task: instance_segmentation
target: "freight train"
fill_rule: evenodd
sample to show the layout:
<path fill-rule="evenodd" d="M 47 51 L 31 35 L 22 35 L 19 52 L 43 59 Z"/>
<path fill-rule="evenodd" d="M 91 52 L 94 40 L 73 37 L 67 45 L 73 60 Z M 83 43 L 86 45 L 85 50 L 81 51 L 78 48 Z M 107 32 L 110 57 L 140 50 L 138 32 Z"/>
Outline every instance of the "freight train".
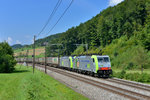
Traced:
<path fill-rule="evenodd" d="M 38 64 L 42 64 L 44 65 L 46 61 L 46 64 L 50 66 L 57 67 L 69 70 L 74 71 L 81 73 L 88 74 L 92 76 L 105 77 L 109 77 L 112 73 L 111 64 L 109 56 L 105 55 L 104 56 L 96 55 L 93 55 L 89 56 L 72 56 L 56 57 L 47 57 L 45 62 L 45 58 L 35 58 L 35 63 Z M 33 58 L 23 59 L 25 58 L 17 58 L 15 59 L 19 62 L 24 62 L 31 63 L 33 62 Z"/>

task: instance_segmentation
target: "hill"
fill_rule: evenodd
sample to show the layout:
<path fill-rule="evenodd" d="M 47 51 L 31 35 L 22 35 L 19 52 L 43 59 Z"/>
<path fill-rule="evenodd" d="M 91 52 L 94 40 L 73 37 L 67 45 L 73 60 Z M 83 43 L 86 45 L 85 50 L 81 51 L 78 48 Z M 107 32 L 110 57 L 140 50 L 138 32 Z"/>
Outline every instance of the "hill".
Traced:
<path fill-rule="evenodd" d="M 150 8 L 150 0 L 123 0 L 125 1 L 121 3 L 116 6 L 107 8 L 91 19 L 84 23 L 81 23 L 79 26 L 73 27 L 69 29 L 65 32 L 61 34 L 59 38 L 53 40 L 51 43 L 56 43 L 63 44 L 63 48 L 62 46 L 49 46 L 48 51 L 52 51 L 47 55 L 51 56 L 55 56 L 51 54 L 59 55 L 58 54 L 58 52 L 56 53 L 55 49 L 61 49 L 61 52 L 59 52 L 62 55 L 73 55 L 97 53 L 98 54 L 109 55 L 111 58 L 113 68 L 114 67 L 125 68 L 130 69 L 135 68 L 139 68 L 143 67 L 145 68 L 149 68 L 150 62 Z M 85 44 L 88 44 L 88 51 L 87 53 L 86 48 Z"/>
<path fill-rule="evenodd" d="M 35 43 L 36 47 L 39 47 L 44 46 L 44 42 L 50 42 L 58 38 L 59 38 L 59 37 L 61 33 L 59 33 L 57 34 L 51 35 L 47 37 L 40 39 L 36 40 Z M 30 45 L 23 45 L 19 44 L 15 44 L 11 46 L 13 49 L 17 49 L 18 52 L 18 48 L 19 49 L 32 48 L 32 44 Z"/>
<path fill-rule="evenodd" d="M 61 33 L 56 34 L 52 35 L 51 35 L 42 39 L 39 39 L 35 41 L 35 45 L 38 46 L 44 46 L 44 42 L 50 42 L 60 37 Z"/>
<path fill-rule="evenodd" d="M 64 48 L 63 52 L 67 55 L 71 55 L 77 48 L 74 44 L 88 44 L 89 49 L 95 49 L 95 47 L 104 47 L 112 43 L 112 41 L 126 35 L 128 39 L 134 35 L 134 37 L 136 33 L 138 36 L 142 35 L 146 35 L 145 38 L 146 41 L 141 41 L 144 43 L 143 44 L 147 50 L 150 50 L 149 42 L 148 27 L 150 13 L 149 10 L 149 0 L 125 0 L 125 1 L 121 3 L 116 6 L 112 7 L 110 7 L 102 11 L 102 12 L 91 19 L 84 23 L 81 23 L 79 26 L 73 27 L 69 29 L 65 32 L 49 36 L 45 38 L 36 40 L 35 42 L 36 46 L 43 46 L 43 43 L 47 41 L 47 42 L 52 43 L 59 43 L 64 44 Z M 140 34 L 143 33 L 144 30 L 145 34 Z"/>
<path fill-rule="evenodd" d="M 46 41 L 47 41 L 51 44 L 63 44 L 63 47 L 62 45 L 56 46 L 54 45 L 49 45 L 47 49 L 48 56 L 58 56 L 58 51 L 61 56 L 66 55 L 73 55 L 97 53 L 98 54 L 106 54 L 110 56 L 111 57 L 112 65 L 113 67 L 130 68 L 138 68 L 142 67 L 147 68 L 150 64 L 150 10 L 150 0 L 123 0 L 125 1 L 113 7 L 109 7 L 101 12 L 91 19 L 86 22 L 79 25 L 75 27 L 73 27 L 69 29 L 65 32 L 50 36 L 46 38 L 42 39 L 36 41 L 37 46 L 42 46 L 42 44 Z M 88 51 L 86 51 L 87 46 L 88 44 Z M 49 37 L 54 37 L 52 38 Z"/>
<path fill-rule="evenodd" d="M 116 6 L 107 8 L 99 14 L 94 17 L 86 22 L 85 23 L 81 23 L 79 26 L 73 27 L 69 29 L 61 34 L 60 34 L 59 38 L 54 39 L 51 43 L 59 43 L 64 44 L 64 48 L 63 53 L 65 53 L 65 55 L 70 55 L 78 48 L 73 44 L 88 44 L 89 50 L 91 50 L 100 47 L 101 49 L 107 45 L 111 44 L 113 40 L 118 39 L 123 36 L 127 36 L 128 41 L 132 36 L 134 36 L 141 37 L 142 40 L 142 34 L 145 38 L 146 41 L 141 41 L 146 50 L 150 50 L 149 41 L 148 29 L 149 17 L 149 8 L 149 0 L 125 0 L 125 1 L 121 3 Z M 85 46 L 84 49 L 83 51 L 85 51 Z M 144 30 L 145 34 L 143 32 Z"/>
<path fill-rule="evenodd" d="M 14 49 L 18 49 L 24 47 L 20 44 L 17 44 L 10 46 Z"/>

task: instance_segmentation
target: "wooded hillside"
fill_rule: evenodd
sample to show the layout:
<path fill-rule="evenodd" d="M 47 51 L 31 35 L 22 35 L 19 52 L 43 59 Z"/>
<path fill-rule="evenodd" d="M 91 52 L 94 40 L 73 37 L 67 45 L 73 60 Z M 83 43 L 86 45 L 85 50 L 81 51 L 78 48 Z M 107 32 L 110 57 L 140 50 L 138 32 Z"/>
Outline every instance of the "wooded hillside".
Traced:
<path fill-rule="evenodd" d="M 116 6 L 107 8 L 107 9 L 103 11 L 99 14 L 94 17 L 90 20 L 84 23 L 81 23 L 79 26 L 73 27 L 69 29 L 65 32 L 59 35 L 59 38 L 54 39 L 51 43 L 59 43 L 64 44 L 64 49 L 65 55 L 70 55 L 78 48 L 73 44 L 88 44 L 89 46 L 89 50 L 96 49 L 94 48 L 100 47 L 101 49 L 105 47 L 107 45 L 111 44 L 113 40 L 120 38 L 122 36 L 127 36 L 127 40 L 129 40 L 131 36 L 136 36 L 136 38 L 138 38 L 144 47 L 145 49 L 150 50 L 149 39 L 150 39 L 149 32 L 150 30 L 149 30 L 150 14 L 150 0 L 125 0 L 125 1 L 121 3 Z"/>
<path fill-rule="evenodd" d="M 58 56 L 58 51 L 61 56 L 72 55 L 87 54 L 95 53 L 99 54 L 108 55 L 111 57 L 112 65 L 117 67 L 121 66 L 130 67 L 130 68 L 136 66 L 143 66 L 148 67 L 150 62 L 150 0 L 123 0 L 125 1 L 113 7 L 110 7 L 104 10 L 91 19 L 84 23 L 81 23 L 79 26 L 73 27 L 69 29 L 65 32 L 50 36 L 43 39 L 37 40 L 36 43 L 37 46 L 42 46 L 45 41 L 47 41 L 51 44 L 61 44 L 63 45 L 56 46 L 54 45 L 49 45 L 47 48 L 47 56 Z M 87 49 L 85 45 L 86 44 L 88 44 L 88 51 L 85 49 Z M 79 45 L 79 44 L 83 44 L 84 45 Z"/>
<path fill-rule="evenodd" d="M 61 49 L 60 55 L 73 55 L 97 53 L 98 54 L 108 55 L 111 57 L 112 65 L 112 66 L 119 67 L 131 68 L 136 67 L 141 68 L 141 66 L 143 66 L 147 69 L 150 64 L 150 0 L 125 0 L 125 1 L 121 3 L 116 6 L 107 8 L 99 14 L 94 17 L 86 22 L 85 23 L 81 23 L 79 26 L 73 27 L 69 29 L 65 32 L 61 34 L 60 34 L 59 38 L 57 38 L 50 42 L 51 43 L 58 43 L 63 44 L 63 48 L 62 46 L 50 46 L 46 49 L 52 52 L 48 52 L 48 56 L 57 56 L 58 54 L 58 48 Z M 75 44 L 88 44 L 88 51 L 87 53 L 85 45 L 80 45 L 76 46 Z"/>

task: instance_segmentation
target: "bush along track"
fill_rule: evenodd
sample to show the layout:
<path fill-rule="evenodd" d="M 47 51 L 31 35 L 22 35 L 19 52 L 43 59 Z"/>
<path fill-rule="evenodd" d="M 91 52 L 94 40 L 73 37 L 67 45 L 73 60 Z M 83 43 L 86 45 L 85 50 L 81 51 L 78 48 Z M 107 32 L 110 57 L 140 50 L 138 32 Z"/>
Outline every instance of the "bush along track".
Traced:
<path fill-rule="evenodd" d="M 135 73 L 127 73 L 125 72 L 127 71 L 123 70 L 120 72 L 113 72 L 113 75 L 111 76 L 123 79 L 125 79 L 138 82 L 146 83 L 150 83 L 150 74 L 146 73 L 141 73 L 141 74 L 137 72 Z"/>

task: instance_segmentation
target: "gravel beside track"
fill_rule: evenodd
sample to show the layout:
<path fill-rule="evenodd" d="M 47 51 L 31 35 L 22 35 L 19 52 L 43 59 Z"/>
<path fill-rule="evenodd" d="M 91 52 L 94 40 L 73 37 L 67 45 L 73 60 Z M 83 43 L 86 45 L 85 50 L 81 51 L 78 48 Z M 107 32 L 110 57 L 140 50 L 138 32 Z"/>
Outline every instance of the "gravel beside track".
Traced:
<path fill-rule="evenodd" d="M 125 80 L 116 78 L 111 78 L 113 79 L 108 79 L 108 81 L 115 82 L 121 84 L 127 85 L 133 87 L 134 87 L 145 90 L 150 92 L 150 85 L 146 84 L 144 84 L 137 82 Z"/>
<path fill-rule="evenodd" d="M 91 100 L 131 100 L 123 96 L 121 96 L 115 93 L 109 92 L 109 91 L 102 88 L 97 88 L 97 87 L 90 84 L 84 82 L 80 80 L 78 80 L 69 76 L 64 75 L 61 73 L 55 72 L 55 71 L 51 69 L 52 70 L 47 70 L 47 74 L 53 77 L 59 81 L 65 84 L 77 92 L 82 94 L 83 95 L 87 97 Z M 40 68 L 38 64 L 38 67 L 36 64 L 36 68 L 41 69 L 39 70 L 44 71 L 44 67 L 43 69 L 41 65 Z M 60 70 L 62 69 L 57 69 Z"/>
<path fill-rule="evenodd" d="M 134 88 L 132 89 L 137 89 L 137 93 L 138 92 L 141 90 L 143 91 L 140 93 L 146 94 L 146 91 L 149 97 L 150 93 L 150 85 L 141 83 L 138 82 L 125 80 L 116 78 L 110 78 L 106 79 L 94 77 L 88 76 L 89 75 L 80 74 L 80 75 L 91 79 L 100 81 L 101 79 L 104 83 L 105 82 L 109 83 L 107 82 L 111 83 L 109 84 L 116 83 L 115 86 L 116 84 L 123 85 L 124 85 L 132 88 L 129 89 Z M 73 73 L 75 72 L 66 71 L 69 73 L 78 75 L 78 73 Z"/>
<path fill-rule="evenodd" d="M 102 79 L 91 77 L 84 75 L 60 69 L 52 68 L 53 67 L 48 67 L 48 69 L 53 71 L 54 72 L 61 74 L 62 77 L 62 74 L 65 78 L 67 75 L 68 77 L 73 79 L 74 81 L 76 78 L 76 82 L 78 79 L 78 83 L 83 83 L 87 85 L 86 86 L 88 85 L 87 84 L 92 86 L 94 86 L 94 88 L 99 89 L 101 90 L 99 91 L 106 91 L 104 92 L 96 92 L 95 90 L 92 92 L 90 93 L 92 94 L 90 97 L 88 93 L 85 92 L 81 94 L 87 95 L 88 94 L 88 96 L 90 99 L 101 100 L 102 97 L 106 97 L 103 99 L 102 100 L 114 100 L 119 99 L 117 100 L 124 99 L 126 100 L 128 97 L 128 99 L 143 100 L 149 100 L 150 98 L 150 93 L 148 87 L 147 89 L 143 86 L 149 86 L 147 85 L 140 84 L 140 86 L 136 84 L 135 86 L 131 81 L 131 83 L 129 82 L 131 84 L 127 84 L 127 82 L 122 81 L 118 79 Z M 104 96 L 102 95 L 106 93 L 110 93 L 111 97 L 110 97 L 107 95 L 108 96 Z M 94 96 L 93 98 L 94 93 L 95 94 L 98 93 L 97 95 L 100 95 L 100 97 L 101 98 L 95 98 L 98 96 Z M 67 84 L 69 83 L 67 81 L 69 81 L 70 80 L 67 80 L 66 82 Z M 77 92 L 78 90 L 78 88 L 74 88 L 76 89 Z M 87 92 L 89 92 L 90 89 L 89 88 Z M 80 87 L 82 86 L 77 86 Z M 79 90 L 82 91 L 84 90 Z M 87 88 L 89 87 L 87 87 L 85 87 Z M 138 88 L 139 87 L 141 88 Z M 106 99 L 107 98 L 109 99 Z"/>
<path fill-rule="evenodd" d="M 131 99 L 138 99 L 136 100 L 141 99 L 142 100 L 143 99 L 147 99 L 148 100 L 150 97 L 150 96 L 137 92 L 133 91 L 131 91 L 128 89 L 124 89 L 119 87 L 115 85 L 110 84 L 112 85 L 105 83 L 96 81 L 83 77 L 77 75 L 73 75 L 59 71 L 57 69 L 53 68 L 50 69 L 56 72 L 60 73 L 73 78 L 89 84 L 90 84 L 99 88 L 102 88 L 109 91 L 123 96 L 127 97 Z"/>

